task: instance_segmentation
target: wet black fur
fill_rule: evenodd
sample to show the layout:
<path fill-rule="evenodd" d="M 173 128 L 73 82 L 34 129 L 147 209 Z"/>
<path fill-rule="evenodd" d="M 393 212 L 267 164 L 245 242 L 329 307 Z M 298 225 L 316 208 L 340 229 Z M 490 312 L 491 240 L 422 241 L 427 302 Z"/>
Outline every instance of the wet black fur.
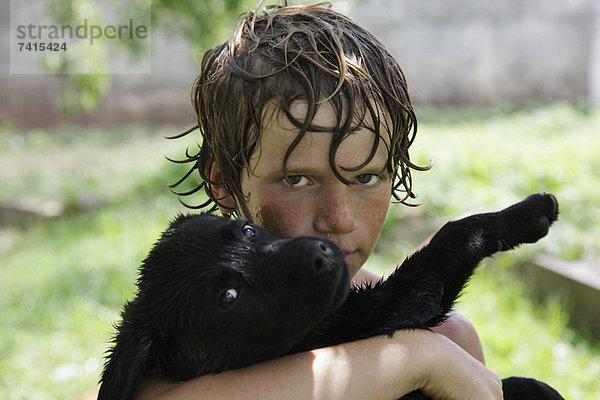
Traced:
<path fill-rule="evenodd" d="M 231 221 L 208 214 L 179 216 L 163 234 L 141 266 L 136 298 L 125 305 L 112 349 L 108 351 L 98 399 L 131 399 L 137 384 L 144 376 L 161 376 L 173 381 L 183 381 L 199 376 L 242 367 L 295 352 L 381 335 L 393 335 L 394 331 L 404 329 L 427 329 L 442 323 L 479 262 L 498 251 L 511 249 L 523 243 L 533 243 L 545 236 L 558 214 L 558 204 L 551 194 L 536 194 L 500 212 L 474 215 L 445 225 L 424 248 L 405 260 L 392 275 L 372 287 L 350 289 L 350 279 L 341 250 L 331 240 L 315 237 L 282 238 L 242 220 Z M 541 382 L 526 378 L 508 378 L 503 381 L 506 399 L 563 399 L 558 393 Z M 424 399 L 418 391 L 403 398 Z"/>

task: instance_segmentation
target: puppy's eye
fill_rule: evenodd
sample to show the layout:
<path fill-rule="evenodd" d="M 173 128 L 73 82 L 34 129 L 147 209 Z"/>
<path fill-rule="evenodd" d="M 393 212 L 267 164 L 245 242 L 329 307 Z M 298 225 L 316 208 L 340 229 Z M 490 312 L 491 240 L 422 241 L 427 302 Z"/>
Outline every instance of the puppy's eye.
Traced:
<path fill-rule="evenodd" d="M 237 299 L 238 295 L 238 291 L 234 288 L 231 288 L 226 290 L 221 293 L 219 302 L 221 307 L 225 308 L 229 306 Z"/>
<path fill-rule="evenodd" d="M 247 238 L 251 238 L 255 236 L 255 229 L 252 225 L 248 224 L 247 224 L 243 226 L 242 230 L 244 234 Z"/>

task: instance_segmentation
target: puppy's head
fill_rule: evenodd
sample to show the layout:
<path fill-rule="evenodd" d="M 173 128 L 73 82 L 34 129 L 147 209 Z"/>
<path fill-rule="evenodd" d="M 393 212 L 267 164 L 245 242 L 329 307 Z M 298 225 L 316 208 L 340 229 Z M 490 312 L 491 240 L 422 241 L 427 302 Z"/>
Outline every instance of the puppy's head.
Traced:
<path fill-rule="evenodd" d="M 141 267 L 138 297 L 129 309 L 147 319 L 155 336 L 153 340 L 167 352 L 182 349 L 195 352 L 210 372 L 239 367 L 283 355 L 315 325 L 344 301 L 349 289 L 349 274 L 344 262 L 344 254 L 334 243 L 326 239 L 315 237 L 282 238 L 243 220 L 228 220 L 207 214 L 178 217 L 162 235 Z"/>

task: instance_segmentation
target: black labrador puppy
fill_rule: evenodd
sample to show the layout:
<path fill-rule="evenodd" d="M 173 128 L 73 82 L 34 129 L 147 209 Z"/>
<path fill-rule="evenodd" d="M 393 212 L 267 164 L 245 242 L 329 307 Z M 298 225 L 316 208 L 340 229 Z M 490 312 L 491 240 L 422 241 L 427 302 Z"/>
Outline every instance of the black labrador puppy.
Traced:
<path fill-rule="evenodd" d="M 179 216 L 162 235 L 140 268 L 137 297 L 125 305 L 102 375 L 99 399 L 131 399 L 137 384 L 144 376 L 161 376 L 176 382 L 246 366 L 292 353 L 380 335 L 393 335 L 397 329 L 428 329 L 442 323 L 480 260 L 497 252 L 512 249 L 523 243 L 533 243 L 545 236 L 558 214 L 558 203 L 551 194 L 537 194 L 499 212 L 474 215 L 445 225 L 426 246 L 406 260 L 385 280 L 366 288 L 351 287 L 343 253 L 332 241 L 318 237 L 283 238 L 243 220 L 228 220 L 209 214 Z M 534 379 L 513 377 L 502 380 L 506 399 L 563 399 L 554 389 Z M 421 399 L 426 398 L 419 392 L 414 392 L 402 398 Z"/>

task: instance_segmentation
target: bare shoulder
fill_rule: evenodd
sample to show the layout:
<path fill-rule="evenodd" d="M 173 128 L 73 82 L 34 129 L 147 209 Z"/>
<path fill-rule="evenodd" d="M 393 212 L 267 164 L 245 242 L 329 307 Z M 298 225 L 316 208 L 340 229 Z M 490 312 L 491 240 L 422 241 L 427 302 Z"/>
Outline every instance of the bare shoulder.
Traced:
<path fill-rule="evenodd" d="M 460 346 L 472 356 L 485 365 L 485 360 L 482 345 L 479 337 L 472 323 L 464 316 L 452 310 L 448 315 L 448 318 L 440 325 L 431 329 L 435 332 L 444 335 Z"/>
<path fill-rule="evenodd" d="M 379 281 L 383 277 L 373 272 L 368 270 L 363 267 L 356 274 L 353 278 L 352 283 L 358 286 L 362 286 L 366 284 L 370 284 L 372 285 Z"/>

